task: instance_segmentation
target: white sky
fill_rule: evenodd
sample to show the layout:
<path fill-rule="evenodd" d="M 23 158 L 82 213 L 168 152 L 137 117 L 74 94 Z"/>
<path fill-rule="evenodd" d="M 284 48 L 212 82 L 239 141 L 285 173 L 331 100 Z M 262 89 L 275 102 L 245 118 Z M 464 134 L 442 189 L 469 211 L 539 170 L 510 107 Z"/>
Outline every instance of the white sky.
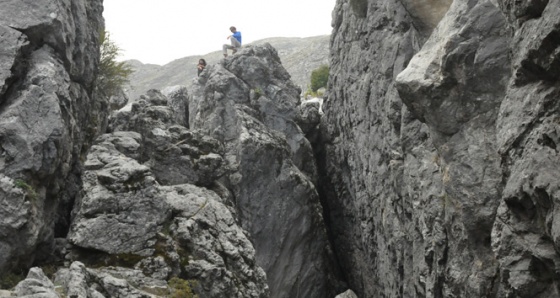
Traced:
<path fill-rule="evenodd" d="M 337 0 L 287 0 L 277 1 L 253 0 L 104 0 L 104 15 L 107 30 L 110 34 L 110 38 L 123 50 L 119 60 L 137 59 L 144 63 L 160 64 L 161 65 L 186 56 L 203 55 L 221 49 L 223 44 L 230 41 L 226 39 L 231 33 L 228 27 L 235 26 L 242 34 L 243 44 L 270 37 L 305 37 L 331 34 L 331 14 Z"/>

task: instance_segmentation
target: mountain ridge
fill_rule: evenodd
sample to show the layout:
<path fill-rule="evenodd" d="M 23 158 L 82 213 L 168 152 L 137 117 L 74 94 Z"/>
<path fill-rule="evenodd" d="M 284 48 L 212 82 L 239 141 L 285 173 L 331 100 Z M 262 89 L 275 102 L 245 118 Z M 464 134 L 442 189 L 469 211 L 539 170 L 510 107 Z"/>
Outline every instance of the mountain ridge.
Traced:
<path fill-rule="evenodd" d="M 157 89 L 162 90 L 168 87 L 180 85 L 184 85 L 190 90 L 197 77 L 197 71 L 196 66 L 200 58 L 205 59 L 208 64 L 216 64 L 223 58 L 221 49 L 213 52 L 202 55 L 196 55 L 188 56 L 174 60 L 164 65 L 150 64 L 145 64 L 138 60 L 134 59 L 124 61 L 131 66 L 134 71 L 130 78 L 130 84 L 126 91 L 129 99 L 133 101 L 150 89 Z M 259 40 L 246 45 L 262 45 L 269 42 L 277 51 L 283 65 L 291 76 L 291 79 L 304 91 L 308 89 L 311 72 L 324 64 L 328 64 L 329 46 L 330 34 L 310 37 L 273 37 Z"/>

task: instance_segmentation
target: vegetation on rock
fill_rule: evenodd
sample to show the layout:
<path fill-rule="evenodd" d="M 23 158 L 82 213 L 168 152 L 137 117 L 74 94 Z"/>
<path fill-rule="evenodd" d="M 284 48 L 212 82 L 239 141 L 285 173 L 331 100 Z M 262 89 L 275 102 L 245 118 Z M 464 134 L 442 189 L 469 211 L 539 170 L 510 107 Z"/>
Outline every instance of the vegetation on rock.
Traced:
<path fill-rule="evenodd" d="M 197 282 L 192 280 L 186 280 L 175 277 L 169 280 L 169 286 L 172 290 L 172 293 L 170 297 L 175 298 L 198 298 L 199 296 L 195 294 L 192 288 L 197 286 Z"/>
<path fill-rule="evenodd" d="M 311 72 L 311 91 L 315 92 L 319 89 L 322 88 L 326 88 L 328 80 L 329 74 L 329 66 L 327 65 L 323 65 Z"/>
<path fill-rule="evenodd" d="M 14 181 L 14 185 L 19 188 L 25 191 L 28 196 L 31 200 L 35 200 L 38 196 L 37 192 L 34 189 L 34 188 L 24 181 L 18 179 Z"/>
<path fill-rule="evenodd" d="M 109 97 L 118 93 L 125 84 L 129 82 L 129 78 L 133 71 L 130 65 L 126 64 L 126 62 L 119 62 L 115 59 L 120 55 L 121 50 L 116 43 L 111 40 L 109 32 L 102 30 L 100 33 L 100 59 L 99 70 L 96 82 L 96 87 L 99 92 Z"/>

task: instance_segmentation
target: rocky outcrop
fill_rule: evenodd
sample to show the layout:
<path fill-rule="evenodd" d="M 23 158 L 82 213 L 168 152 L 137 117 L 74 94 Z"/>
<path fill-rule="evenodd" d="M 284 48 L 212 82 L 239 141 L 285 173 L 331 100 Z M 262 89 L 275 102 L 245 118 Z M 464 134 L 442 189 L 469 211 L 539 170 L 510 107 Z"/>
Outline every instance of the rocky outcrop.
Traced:
<path fill-rule="evenodd" d="M 152 287 L 141 281 L 134 281 L 134 275 L 163 284 L 162 288 L 167 289 L 167 281 L 174 277 L 195 281 L 193 288 L 201 297 L 268 297 L 268 288 L 264 271 L 257 265 L 253 246 L 237 223 L 235 210 L 231 206 L 229 191 L 215 181 L 226 172 L 221 143 L 196 131 L 188 130 L 178 122 L 184 119 L 185 112 L 172 107 L 173 98 L 187 98 L 185 89 L 180 89 L 168 97 L 153 89 L 132 106 L 131 111 L 121 111 L 111 122 L 110 126 L 113 131 L 98 138 L 88 154 L 83 177 L 83 197 L 76 205 L 68 240 L 72 246 L 65 259 L 82 262 L 86 265 L 83 270 L 91 273 L 90 267 L 118 266 L 120 271 L 131 272 L 132 276 L 110 270 L 103 273 L 111 278 L 120 278 L 131 284 L 131 289 L 125 291 L 144 291 L 141 287 Z M 74 287 L 67 286 L 70 292 Z M 88 278 L 94 281 L 100 278 Z"/>
<path fill-rule="evenodd" d="M 290 80 L 290 76 L 282 66 L 275 49 L 269 44 L 261 46 L 246 46 L 235 55 L 222 60 L 218 64 L 210 66 L 201 76 L 191 94 L 189 105 L 189 120 L 191 128 L 196 128 L 224 143 L 224 159 L 229 169 L 220 181 L 231 191 L 241 225 L 248 233 L 256 250 L 256 262 L 266 271 L 271 297 L 333 297 L 340 292 L 336 268 L 323 220 L 322 209 L 314 182 L 317 178 L 317 172 L 310 144 L 296 122 L 300 117 L 297 107 L 300 102 L 300 90 Z"/>
<path fill-rule="evenodd" d="M 107 109 L 123 107 L 128 99 L 124 94 L 103 101 L 95 99 L 93 78 L 99 53 L 95 50 L 88 59 L 81 56 L 81 40 L 76 40 L 76 48 L 64 43 L 55 46 L 60 37 L 47 38 L 49 33 L 41 26 L 29 32 L 46 36 L 44 40 L 30 34 L 29 41 L 15 31 L 9 49 L 16 55 L 30 55 L 29 66 L 3 71 L 6 82 L 15 83 L 2 89 L 5 98 L 4 123 L 2 171 L 0 181 L 2 228 L 0 268 L 24 271 L 32 265 L 43 264 L 36 253 L 58 269 L 53 281 L 36 266 L 13 291 L 25 296 L 129 297 L 159 297 L 177 294 L 174 284 L 201 297 L 333 297 L 344 290 L 326 231 L 316 186 L 318 176 L 311 146 L 298 124 L 305 124 L 307 131 L 316 131 L 319 120 L 317 104 L 298 109 L 301 89 L 295 86 L 281 64 L 276 50 L 269 45 L 246 47 L 236 55 L 208 68 L 190 97 L 184 87 L 168 88 L 165 95 L 156 90 L 150 90 L 125 109 L 115 112 L 107 125 Z M 65 29 L 73 20 L 56 18 L 74 13 L 82 17 L 97 11 L 80 3 L 48 3 L 44 9 L 60 9 L 47 16 L 64 41 L 73 40 Z M 76 31 L 77 39 L 100 29 L 101 23 L 92 22 L 91 32 Z M 28 4 L 43 19 L 43 12 L 33 4 Z M 34 42 L 53 42 L 36 49 Z"/>
<path fill-rule="evenodd" d="M 361 297 L 559 297 L 557 268 L 559 263 L 556 218 L 557 160 L 555 122 L 558 117 L 558 106 L 553 99 L 558 97 L 558 50 L 560 46 L 558 14 L 559 1 L 454 1 L 448 9 L 438 4 L 429 7 L 445 9 L 445 16 L 425 8 L 426 1 L 374 1 L 340 0 L 335 8 L 331 44 L 331 75 L 319 143 L 315 150 L 319 159 L 321 193 L 325 199 L 334 245 L 351 288 Z M 437 27 L 423 26 L 436 20 Z"/>
<path fill-rule="evenodd" d="M 65 236 L 69 225 L 69 214 L 74 198 L 78 193 L 80 182 L 81 163 L 93 139 L 103 130 L 107 112 L 105 99 L 94 96 L 93 87 L 99 59 L 99 32 L 103 25 L 102 12 L 102 1 L 72 1 L 68 0 L 46 1 L 9 1 L 3 1 L 0 13 L 0 27 L 2 55 L 0 55 L 0 257 L 0 277 L 14 269 L 27 268 L 35 262 L 44 258 L 51 253 L 55 236 Z"/>

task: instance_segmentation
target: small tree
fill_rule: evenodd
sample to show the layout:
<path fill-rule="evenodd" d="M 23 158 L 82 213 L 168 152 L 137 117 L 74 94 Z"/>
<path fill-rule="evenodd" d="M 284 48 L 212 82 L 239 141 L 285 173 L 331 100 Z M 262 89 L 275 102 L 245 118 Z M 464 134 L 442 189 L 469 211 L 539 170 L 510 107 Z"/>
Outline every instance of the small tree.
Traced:
<path fill-rule="evenodd" d="M 318 68 L 312 71 L 311 76 L 311 89 L 314 93 L 315 92 L 319 89 L 327 86 L 328 79 L 329 75 L 329 66 L 327 65 L 323 65 Z"/>
<path fill-rule="evenodd" d="M 121 49 L 110 39 L 109 32 L 102 30 L 100 33 L 100 60 L 99 69 L 96 86 L 99 92 L 109 97 L 117 94 L 124 85 L 129 82 L 129 77 L 133 71 L 130 65 L 129 65 L 124 62 L 117 62 L 116 59 L 121 53 Z"/>

